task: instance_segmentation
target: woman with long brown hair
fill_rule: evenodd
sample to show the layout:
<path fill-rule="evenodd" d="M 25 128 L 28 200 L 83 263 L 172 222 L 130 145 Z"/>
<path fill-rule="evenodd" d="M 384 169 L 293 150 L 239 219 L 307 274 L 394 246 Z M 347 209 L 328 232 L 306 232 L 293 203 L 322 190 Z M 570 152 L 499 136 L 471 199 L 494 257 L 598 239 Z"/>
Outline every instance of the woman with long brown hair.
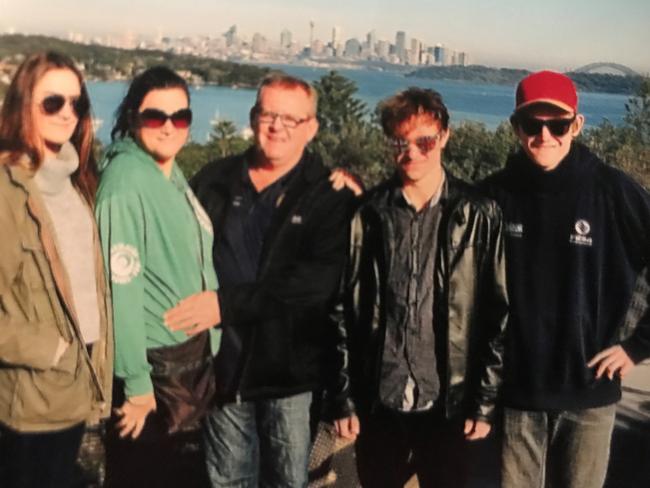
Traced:
<path fill-rule="evenodd" d="M 92 211 L 97 180 L 93 148 L 93 133 L 88 94 L 81 73 L 70 58 L 54 52 L 31 55 L 19 67 L 7 91 L 0 113 L 0 227 L 3 231 L 0 247 L 0 483 L 2 487 L 65 487 L 71 484 L 75 461 L 86 423 L 96 421 L 108 414 L 112 373 L 112 333 L 101 251 Z"/>

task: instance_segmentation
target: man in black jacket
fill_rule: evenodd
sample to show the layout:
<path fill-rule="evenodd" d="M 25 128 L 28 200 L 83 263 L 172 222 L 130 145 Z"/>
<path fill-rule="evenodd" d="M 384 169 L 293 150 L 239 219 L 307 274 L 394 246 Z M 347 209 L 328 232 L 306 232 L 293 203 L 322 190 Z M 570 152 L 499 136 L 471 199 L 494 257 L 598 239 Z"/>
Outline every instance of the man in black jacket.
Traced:
<path fill-rule="evenodd" d="M 345 258 L 351 194 L 348 190 L 336 192 L 329 181 L 329 170 L 304 148 L 317 132 L 316 93 L 308 83 L 292 77 L 274 74 L 263 81 L 250 116 L 256 144 L 243 154 L 210 163 L 193 178 L 192 187 L 211 219 L 215 230 L 214 262 L 220 284 L 218 292 L 223 328 L 222 344 L 216 361 L 219 404 L 206 419 L 206 453 L 208 469 L 213 486 L 234 486 L 301 487 L 306 486 L 310 437 L 309 412 L 313 390 L 323 386 L 323 364 L 332 335 L 326 311 L 339 282 Z"/>
<path fill-rule="evenodd" d="M 466 471 L 465 439 L 483 439 L 491 429 L 502 364 L 502 339 L 508 311 L 503 253 L 501 212 L 494 202 L 478 195 L 474 189 L 450 175 L 441 164 L 442 151 L 449 139 L 448 112 L 438 92 L 427 89 L 411 88 L 383 102 L 381 110 L 382 126 L 393 148 L 397 172 L 395 176 L 369 192 L 352 221 L 349 265 L 344 276 L 343 301 L 338 307 L 340 340 L 338 361 L 339 376 L 333 380 L 330 402 L 339 435 L 356 440 L 358 471 L 363 486 L 401 488 L 415 471 L 420 487 L 462 487 Z"/>
<path fill-rule="evenodd" d="M 584 146 L 574 141 L 583 126 L 584 117 L 577 112 L 578 97 L 571 79 L 559 73 L 543 71 L 525 77 L 517 87 L 516 108 L 511 120 L 522 149 L 509 160 L 505 169 L 485 181 L 490 193 L 502 207 L 505 223 L 508 282 L 511 306 L 506 355 L 504 390 L 505 409 L 503 459 L 503 487 L 512 488 L 535 486 L 598 488 L 604 484 L 616 403 L 621 397 L 620 380 L 636 363 L 650 354 L 650 323 L 648 312 L 647 264 L 650 258 L 650 199 L 643 189 L 622 172 L 603 163 Z"/>

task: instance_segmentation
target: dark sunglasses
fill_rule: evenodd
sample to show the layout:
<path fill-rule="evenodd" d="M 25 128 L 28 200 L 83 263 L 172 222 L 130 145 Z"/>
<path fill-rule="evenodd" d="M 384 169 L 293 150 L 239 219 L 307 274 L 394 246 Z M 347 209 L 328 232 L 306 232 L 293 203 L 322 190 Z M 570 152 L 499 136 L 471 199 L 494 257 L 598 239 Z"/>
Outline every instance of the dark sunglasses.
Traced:
<path fill-rule="evenodd" d="M 86 97 L 68 97 L 58 94 L 53 94 L 46 97 L 42 100 L 41 105 L 43 112 L 48 115 L 54 115 L 61 111 L 67 101 L 71 106 L 77 118 L 80 118 L 87 114 L 89 107 L 89 102 Z"/>
<path fill-rule="evenodd" d="M 178 129 L 186 129 L 192 124 L 192 111 L 188 107 L 169 114 L 157 109 L 146 109 L 138 114 L 139 121 L 141 126 L 147 128 L 159 128 L 165 125 L 168 119 L 172 122 L 173 126 Z"/>
<path fill-rule="evenodd" d="M 416 138 L 413 143 L 424 156 L 434 149 L 440 136 L 439 133 L 433 136 L 423 136 Z M 405 139 L 391 138 L 389 142 L 392 149 L 396 155 L 401 155 L 407 151 L 411 143 Z"/>
<path fill-rule="evenodd" d="M 569 119 L 560 118 L 556 119 L 548 119 L 544 120 L 532 117 L 523 116 L 515 119 L 516 123 L 527 136 L 534 136 L 540 134 L 545 125 L 553 136 L 560 137 L 566 135 L 575 120 L 575 116 Z"/>

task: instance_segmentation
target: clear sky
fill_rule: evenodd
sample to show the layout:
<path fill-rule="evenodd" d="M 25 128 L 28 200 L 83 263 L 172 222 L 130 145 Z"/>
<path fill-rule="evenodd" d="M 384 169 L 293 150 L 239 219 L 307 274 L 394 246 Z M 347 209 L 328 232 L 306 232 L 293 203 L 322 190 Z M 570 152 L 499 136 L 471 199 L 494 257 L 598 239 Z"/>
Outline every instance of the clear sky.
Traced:
<path fill-rule="evenodd" d="M 598 61 L 617 62 L 647 74 L 650 70 L 650 0 L 446 0 L 352 0 L 338 2 L 330 0 L 5 0 L 0 0 L 0 31 L 15 28 L 18 32 L 62 34 L 71 31 L 92 35 L 120 35 L 130 31 L 136 34 L 153 35 L 160 30 L 165 35 L 221 34 L 233 24 L 237 24 L 239 33 L 250 38 L 256 30 L 270 39 L 279 39 L 281 29 L 288 28 L 297 40 L 307 42 L 309 35 L 309 20 L 315 21 L 314 37 L 328 41 L 334 24 L 342 28 L 343 38 L 356 37 L 364 39 L 367 32 L 374 29 L 378 38 L 394 42 L 396 30 L 404 30 L 409 38 L 414 36 L 429 45 L 440 43 L 469 52 L 473 63 L 514 67 L 567 69 Z"/>

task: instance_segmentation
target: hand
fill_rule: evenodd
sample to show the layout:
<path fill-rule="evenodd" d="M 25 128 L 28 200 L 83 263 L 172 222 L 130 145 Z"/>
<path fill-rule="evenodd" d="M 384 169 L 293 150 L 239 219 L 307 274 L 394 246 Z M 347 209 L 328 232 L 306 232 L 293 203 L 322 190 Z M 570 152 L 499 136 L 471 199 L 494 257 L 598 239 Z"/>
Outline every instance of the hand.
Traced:
<path fill-rule="evenodd" d="M 491 425 L 487 422 L 481 420 L 467 419 L 465 422 L 464 429 L 465 439 L 472 441 L 482 439 L 486 437 L 489 433 L 491 429 Z"/>
<path fill-rule="evenodd" d="M 345 187 L 351 190 L 357 197 L 363 194 L 363 186 L 360 179 L 355 175 L 342 168 L 336 168 L 330 175 L 329 179 L 332 183 L 332 188 L 337 191 L 339 191 Z"/>
<path fill-rule="evenodd" d="M 119 435 L 122 439 L 130 434 L 132 439 L 136 439 L 140 435 L 145 424 L 146 418 L 149 413 L 156 410 L 156 401 L 153 393 L 127 398 L 122 407 L 114 410 L 115 414 L 122 418 L 116 423 L 119 430 Z"/>
<path fill-rule="evenodd" d="M 634 363 L 624 350 L 621 345 L 615 345 L 600 352 L 590 360 L 587 366 L 591 368 L 598 366 L 596 373 L 596 378 L 600 379 L 606 372 L 609 379 L 612 380 L 614 376 L 617 372 L 621 379 L 634 367 Z"/>
<path fill-rule="evenodd" d="M 189 336 L 197 334 L 214 326 L 221 322 L 220 306 L 217 293 L 214 291 L 204 291 L 187 297 L 182 300 L 174 307 L 170 309 L 165 313 L 164 318 L 165 324 L 173 331 L 183 330 Z"/>
<path fill-rule="evenodd" d="M 360 425 L 358 417 L 355 414 L 345 418 L 335 420 L 334 424 L 336 429 L 337 434 L 341 437 L 350 440 L 355 440 L 357 436 L 360 432 Z"/>

